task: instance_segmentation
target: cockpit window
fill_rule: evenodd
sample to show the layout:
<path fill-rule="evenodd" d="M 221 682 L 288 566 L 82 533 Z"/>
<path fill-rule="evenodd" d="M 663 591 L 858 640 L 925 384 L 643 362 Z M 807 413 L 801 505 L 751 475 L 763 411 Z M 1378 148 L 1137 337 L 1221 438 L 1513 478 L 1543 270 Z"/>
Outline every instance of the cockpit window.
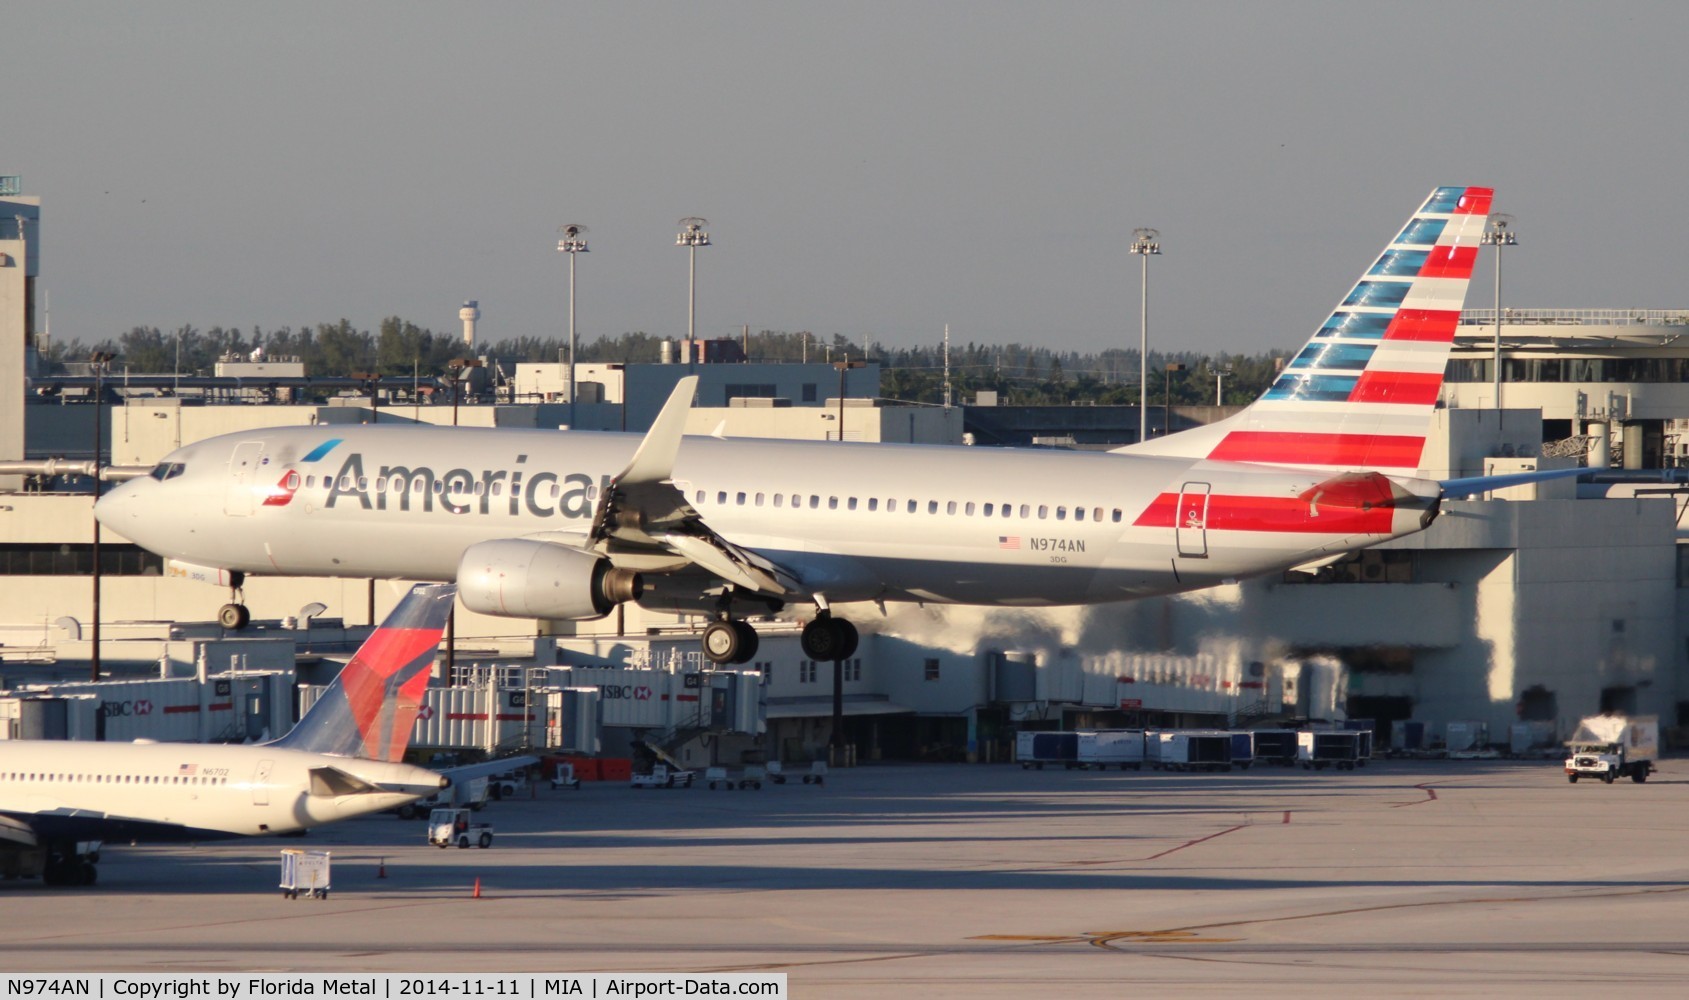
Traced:
<path fill-rule="evenodd" d="M 183 474 L 185 470 L 185 464 L 180 462 L 161 462 L 152 469 L 149 475 L 156 480 L 163 481 L 175 478 Z"/>

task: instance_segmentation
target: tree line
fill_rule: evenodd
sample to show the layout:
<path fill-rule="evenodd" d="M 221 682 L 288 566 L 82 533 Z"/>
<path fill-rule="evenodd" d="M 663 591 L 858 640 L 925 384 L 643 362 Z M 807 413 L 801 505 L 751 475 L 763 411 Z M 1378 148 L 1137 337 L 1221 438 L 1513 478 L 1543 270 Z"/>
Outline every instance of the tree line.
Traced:
<path fill-rule="evenodd" d="M 174 331 L 138 326 L 117 338 L 86 347 L 77 341 L 51 343 L 44 356 L 52 372 L 97 350 L 115 355 L 114 372 L 210 374 L 218 361 L 229 357 L 250 358 L 257 349 L 267 358 L 298 357 L 309 375 L 338 377 L 371 372 L 387 377 L 439 377 L 466 349 L 456 332 L 440 333 L 395 316 L 385 318 L 375 331 L 357 329 L 349 320 L 270 329 L 184 326 Z M 996 392 L 1003 405 L 1134 405 L 1139 402 L 1138 352 L 1129 348 L 1082 353 L 1020 343 L 993 345 L 970 343 L 950 345 L 949 376 L 954 402 L 970 402 L 982 391 Z M 739 338 L 748 360 L 771 362 L 873 360 L 882 365 L 881 397 L 892 400 L 935 404 L 944 401 L 945 364 L 943 344 L 903 347 L 870 346 L 836 333 L 828 338 L 805 331 L 759 331 Z M 1152 405 L 1214 404 L 1218 380 L 1228 405 L 1254 400 L 1271 382 L 1283 360 L 1276 356 L 1150 351 L 1148 397 Z M 638 331 L 582 342 L 581 362 L 654 363 L 660 361 L 662 337 Z M 521 336 L 478 347 L 475 351 L 503 363 L 566 361 L 566 339 Z"/>

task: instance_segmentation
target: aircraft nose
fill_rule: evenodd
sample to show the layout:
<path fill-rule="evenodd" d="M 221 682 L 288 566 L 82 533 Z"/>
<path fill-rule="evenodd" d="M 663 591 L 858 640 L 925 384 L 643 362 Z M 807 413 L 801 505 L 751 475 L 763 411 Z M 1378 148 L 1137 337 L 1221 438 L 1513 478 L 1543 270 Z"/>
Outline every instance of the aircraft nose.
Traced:
<path fill-rule="evenodd" d="M 93 513 L 97 521 L 103 526 L 118 530 L 126 523 L 137 519 L 142 505 L 140 495 L 153 481 L 149 478 L 144 477 L 126 482 L 105 493 L 96 500 Z"/>

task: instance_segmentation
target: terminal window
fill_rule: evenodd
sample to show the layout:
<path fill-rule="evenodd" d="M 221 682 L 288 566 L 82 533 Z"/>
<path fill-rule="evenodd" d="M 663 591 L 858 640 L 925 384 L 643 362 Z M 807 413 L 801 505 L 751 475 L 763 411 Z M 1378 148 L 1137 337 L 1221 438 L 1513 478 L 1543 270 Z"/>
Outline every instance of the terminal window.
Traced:
<path fill-rule="evenodd" d="M 0 547 L 0 576 L 22 576 L 91 575 L 93 570 L 93 549 L 91 544 L 23 544 Z M 162 574 L 162 558 L 137 546 L 107 543 L 101 546 L 100 562 L 102 574 L 118 576 L 158 576 Z"/>

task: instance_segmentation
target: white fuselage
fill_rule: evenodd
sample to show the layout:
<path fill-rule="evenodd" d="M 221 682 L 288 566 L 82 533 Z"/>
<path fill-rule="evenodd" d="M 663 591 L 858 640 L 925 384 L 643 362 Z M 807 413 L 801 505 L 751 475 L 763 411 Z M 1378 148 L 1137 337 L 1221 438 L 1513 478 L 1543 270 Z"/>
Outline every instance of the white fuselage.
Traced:
<path fill-rule="evenodd" d="M 674 468 L 674 482 L 714 532 L 796 574 L 807 590 L 836 601 L 899 600 L 1018 606 L 1096 603 L 1188 590 L 1278 569 L 1421 529 L 1424 509 L 1318 510 L 1297 498 L 1331 476 L 1330 472 L 1177 458 L 1056 451 L 685 438 Z M 181 448 L 161 465 L 181 470 L 128 482 L 101 499 L 100 521 L 154 552 L 188 563 L 249 573 L 452 580 L 465 547 L 485 540 L 540 536 L 566 544 L 583 544 L 601 490 L 627 465 L 641 439 L 630 434 L 389 426 L 321 426 L 229 434 Z"/>
<path fill-rule="evenodd" d="M 273 747 L 164 743 L 119 744 L 29 740 L 0 742 L 0 815 L 25 820 L 40 840 L 185 841 L 288 833 L 397 806 L 435 792 L 446 783 L 438 773 L 409 765 L 301 752 Z M 329 767 L 356 780 L 323 780 L 312 771 Z M 344 794 L 353 785 L 363 785 L 364 791 Z"/>

